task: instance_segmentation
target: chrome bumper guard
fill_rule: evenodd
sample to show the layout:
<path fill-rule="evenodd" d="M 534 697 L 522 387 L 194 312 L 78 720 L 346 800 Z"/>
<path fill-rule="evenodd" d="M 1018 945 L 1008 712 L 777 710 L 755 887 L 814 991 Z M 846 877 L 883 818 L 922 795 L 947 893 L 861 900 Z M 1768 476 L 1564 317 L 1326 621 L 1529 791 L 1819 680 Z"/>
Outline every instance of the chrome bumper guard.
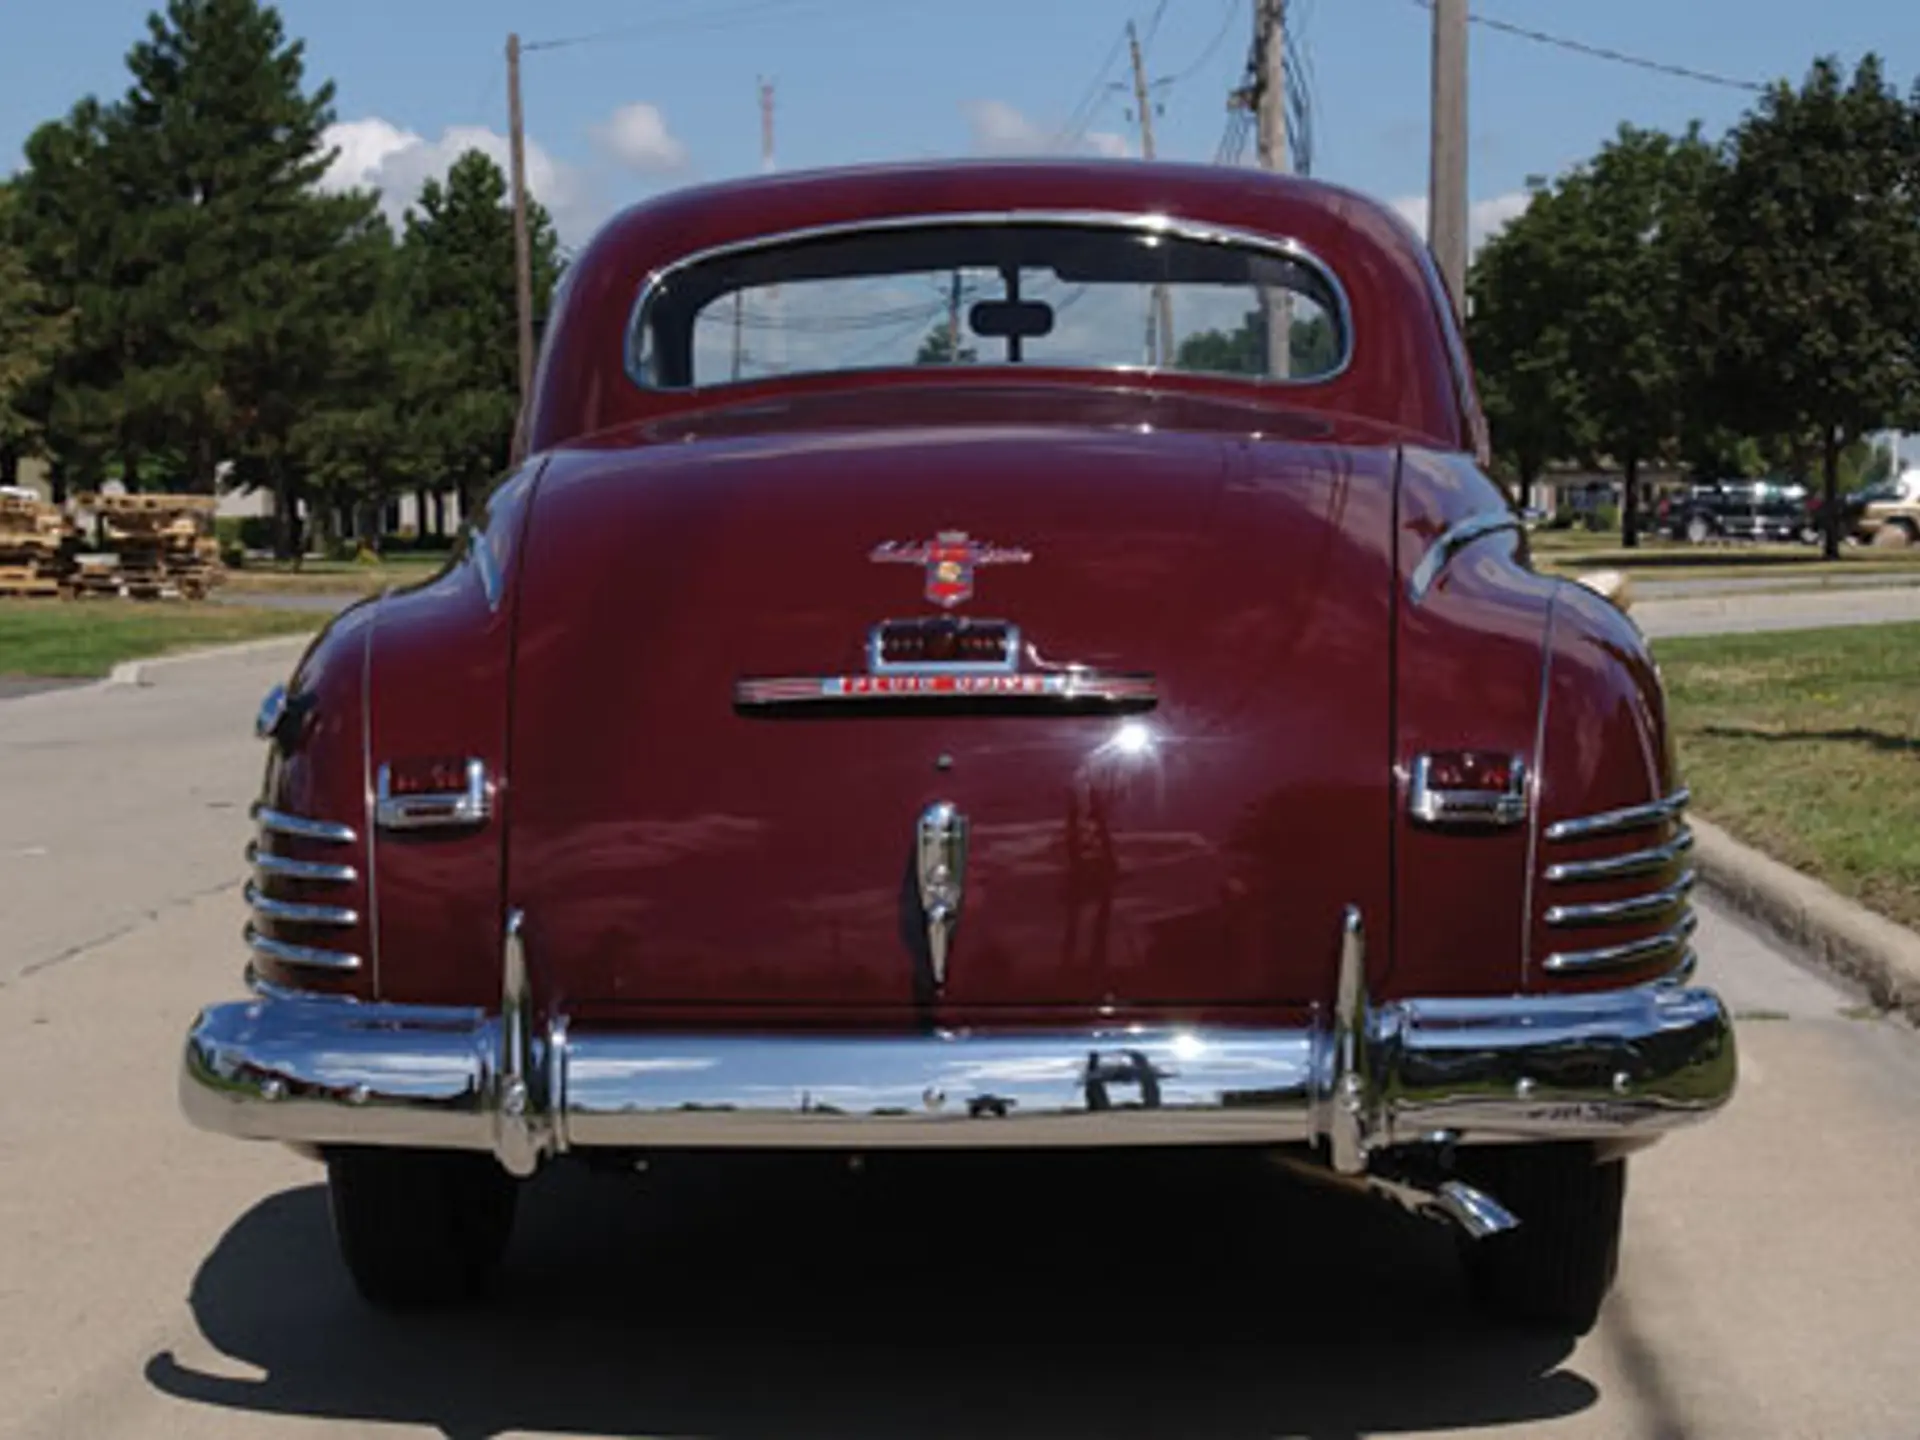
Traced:
<path fill-rule="evenodd" d="M 1574 995 L 1367 1001 L 1360 919 L 1348 912 L 1335 1005 L 1304 1028 L 1109 1028 L 1081 1032 L 866 1035 L 571 1033 L 564 1015 L 535 1023 L 517 924 L 509 928 L 501 1012 L 353 1001 L 276 991 L 203 1010 L 187 1037 L 180 1096 L 194 1124 L 225 1135 L 309 1145 L 390 1145 L 491 1151 L 512 1174 L 530 1175 L 547 1156 L 585 1148 L 955 1148 L 1323 1144 L 1335 1171 L 1358 1176 L 1393 1147 L 1449 1142 L 1639 1139 L 1704 1118 L 1729 1099 L 1737 1073 L 1731 1019 L 1713 992 L 1670 983 Z"/>

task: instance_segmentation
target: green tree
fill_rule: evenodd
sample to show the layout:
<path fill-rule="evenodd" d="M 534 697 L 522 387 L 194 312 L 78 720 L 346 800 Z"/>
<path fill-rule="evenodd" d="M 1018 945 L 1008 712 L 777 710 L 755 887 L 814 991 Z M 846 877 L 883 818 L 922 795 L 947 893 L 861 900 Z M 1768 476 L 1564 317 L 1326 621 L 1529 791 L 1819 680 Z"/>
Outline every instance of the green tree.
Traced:
<path fill-rule="evenodd" d="M 1521 497 L 1550 463 L 1592 451 L 1591 429 L 1573 362 L 1569 320 L 1576 301 L 1565 259 L 1570 206 L 1543 185 L 1536 185 L 1527 209 L 1482 246 L 1474 258 L 1467 281 L 1471 303 L 1467 339 L 1490 432 L 1496 468 L 1514 476 Z"/>
<path fill-rule="evenodd" d="M 72 484 L 90 488 L 104 477 L 110 455 L 126 456 L 138 483 L 139 456 L 152 415 L 142 411 L 148 388 L 129 381 L 155 348 L 155 337 L 130 323 L 136 296 L 154 272 L 154 261 L 144 251 L 140 220 L 153 178 L 133 161 L 114 113 L 90 97 L 78 102 L 64 119 L 39 126 L 26 142 L 27 167 L 14 182 L 13 234 L 27 272 L 44 305 L 70 319 L 65 342 L 43 374 L 14 401 L 53 459 L 56 495 Z"/>
<path fill-rule="evenodd" d="M 60 308 L 35 276 L 21 239 L 23 232 L 15 186 L 0 184 L 0 484 L 12 484 L 20 455 L 39 449 L 44 424 L 36 400 L 68 340 L 72 319 L 71 310 Z"/>
<path fill-rule="evenodd" d="M 293 467 L 321 502 L 316 508 L 333 541 L 333 517 L 346 512 L 357 515 L 356 532 L 373 535 L 378 549 L 379 513 L 393 488 L 420 479 L 428 463 L 423 440 L 413 422 L 412 398 L 437 356 L 423 349 L 406 314 L 401 259 L 389 226 L 377 220 L 343 254 L 334 294 L 343 306 L 343 325 L 329 351 L 329 367 L 309 406 L 297 417 L 289 438 Z"/>
<path fill-rule="evenodd" d="M 1710 189 L 1708 217 L 1696 263 L 1695 331 L 1709 359 L 1714 404 L 1753 433 L 1811 439 L 1817 448 L 1826 504 L 1825 554 L 1839 555 L 1838 505 L 1844 452 L 1861 435 L 1920 418 L 1920 121 L 1920 93 L 1907 103 L 1886 83 L 1878 58 L 1867 56 L 1849 81 L 1832 58 L 1818 61 L 1799 90 L 1777 84 L 1735 130 L 1728 141 L 1729 163 Z"/>
<path fill-rule="evenodd" d="M 1174 363 L 1176 369 L 1218 374 L 1261 376 L 1268 374 L 1266 324 L 1261 310 L 1249 310 L 1238 327 L 1230 332 L 1214 329 L 1190 333 L 1177 346 Z M 1326 373 L 1338 360 L 1338 336 L 1325 316 L 1318 315 L 1294 320 L 1289 330 L 1290 374 L 1304 376 Z"/>
<path fill-rule="evenodd" d="M 464 513 L 509 464 L 519 404 L 518 358 L 513 233 L 505 178 L 496 163 L 477 150 L 458 157 L 443 181 L 429 181 L 408 216 L 402 251 L 406 310 L 415 342 L 405 381 L 439 482 L 457 487 Z M 529 203 L 529 225 L 536 326 L 542 326 L 559 271 L 558 249 L 549 217 L 537 203 Z"/>
<path fill-rule="evenodd" d="M 942 322 L 929 331 L 917 351 L 914 363 L 918 365 L 937 364 L 971 364 L 977 362 L 978 354 L 976 347 L 958 344 L 955 330 L 946 322 Z"/>
<path fill-rule="evenodd" d="M 1560 256 L 1570 302 L 1564 313 L 1567 361 L 1577 382 L 1592 443 L 1623 472 L 1622 536 L 1625 546 L 1638 545 L 1641 466 L 1678 450 L 1689 402 L 1699 391 L 1699 372 L 1684 321 L 1692 259 L 1700 238 L 1705 197 L 1721 162 L 1695 127 L 1680 138 L 1624 125 L 1593 161 L 1562 180 L 1555 204 L 1567 208 L 1567 224 Z"/>
<path fill-rule="evenodd" d="M 165 15 L 150 16 L 147 37 L 128 54 L 134 82 L 119 110 L 133 154 L 165 177 L 160 196 L 145 216 L 147 245 L 158 262 L 133 319 L 169 341 L 148 370 L 149 389 L 175 416 L 174 436 L 197 482 L 209 484 L 220 459 L 233 459 L 243 480 L 275 489 L 283 554 L 292 550 L 294 513 L 305 487 L 290 454 L 294 428 L 333 370 L 367 261 L 364 238 L 377 223 L 372 196 L 319 194 L 315 187 L 331 158 L 321 139 L 333 116 L 331 82 L 305 92 L 303 44 L 287 40 L 278 12 L 256 0 L 170 0 Z"/>

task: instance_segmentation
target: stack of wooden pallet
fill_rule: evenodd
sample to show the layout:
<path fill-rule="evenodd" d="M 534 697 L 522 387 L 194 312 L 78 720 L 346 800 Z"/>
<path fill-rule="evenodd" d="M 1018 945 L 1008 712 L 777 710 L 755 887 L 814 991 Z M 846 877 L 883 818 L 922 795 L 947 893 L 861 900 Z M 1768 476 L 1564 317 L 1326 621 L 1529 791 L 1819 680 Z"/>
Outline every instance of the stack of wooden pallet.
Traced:
<path fill-rule="evenodd" d="M 211 523 L 217 502 L 210 496 L 170 494 L 87 494 L 76 497 L 76 504 L 98 518 L 106 553 L 78 556 L 68 585 L 74 594 L 118 594 L 141 598 L 202 598 L 225 577 Z"/>
<path fill-rule="evenodd" d="M 0 595 L 25 596 L 50 596 L 58 593 L 64 543 L 68 534 L 68 524 L 58 508 L 40 499 L 34 492 L 12 487 L 0 487 Z"/>

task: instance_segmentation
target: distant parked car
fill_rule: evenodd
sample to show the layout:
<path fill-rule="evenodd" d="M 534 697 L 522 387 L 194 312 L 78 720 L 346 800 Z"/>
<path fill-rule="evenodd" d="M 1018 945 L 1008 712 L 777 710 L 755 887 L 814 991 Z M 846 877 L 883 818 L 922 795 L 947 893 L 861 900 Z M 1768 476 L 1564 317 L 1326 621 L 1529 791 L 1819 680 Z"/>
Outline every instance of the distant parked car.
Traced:
<path fill-rule="evenodd" d="M 1858 492 L 1861 509 L 1853 521 L 1853 527 L 1862 540 L 1879 545 L 1908 545 L 1920 543 L 1920 466 Z"/>
<path fill-rule="evenodd" d="M 1714 539 L 1735 539 L 1783 541 L 1816 538 L 1819 532 L 1812 499 L 1804 485 L 1764 480 L 1735 480 L 1693 485 L 1679 495 L 1662 499 L 1656 510 L 1657 529 L 1666 535 L 1698 544 Z"/>

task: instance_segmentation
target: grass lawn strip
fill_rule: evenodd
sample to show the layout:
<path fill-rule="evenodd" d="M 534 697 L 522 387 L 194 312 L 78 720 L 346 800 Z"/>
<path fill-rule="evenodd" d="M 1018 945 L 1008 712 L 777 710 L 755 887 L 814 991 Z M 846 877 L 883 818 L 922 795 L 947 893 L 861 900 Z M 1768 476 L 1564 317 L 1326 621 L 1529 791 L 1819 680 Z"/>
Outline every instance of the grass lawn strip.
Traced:
<path fill-rule="evenodd" d="M 0 600 L 0 674 L 51 677 L 104 677 L 119 662 L 178 650 L 316 630 L 326 617 L 307 612 L 187 602 Z"/>
<path fill-rule="evenodd" d="M 1890 624 L 1793 632 L 1669 639 L 1654 644 L 1666 685 L 1682 774 L 1693 790 L 1695 807 L 1741 839 L 1900 924 L 1920 929 L 1920 624 Z"/>
<path fill-rule="evenodd" d="M 227 571 L 226 588 L 230 593 L 371 594 L 391 585 L 402 586 L 414 584 L 428 578 L 448 562 L 448 554 L 424 552 L 393 555 L 378 563 L 309 560 L 298 571 L 285 562 L 259 564 Z"/>

